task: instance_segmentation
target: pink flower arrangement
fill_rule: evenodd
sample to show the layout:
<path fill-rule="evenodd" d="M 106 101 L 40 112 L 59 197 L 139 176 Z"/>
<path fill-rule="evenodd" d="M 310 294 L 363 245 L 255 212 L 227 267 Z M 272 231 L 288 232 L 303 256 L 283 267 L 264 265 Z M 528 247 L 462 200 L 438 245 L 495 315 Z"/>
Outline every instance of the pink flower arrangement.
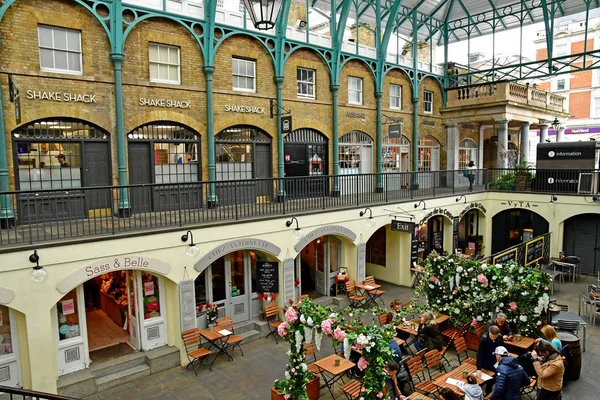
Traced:
<path fill-rule="evenodd" d="M 488 280 L 484 274 L 481 274 L 477 276 L 477 280 L 480 284 L 484 285 L 488 283 Z"/>
<path fill-rule="evenodd" d="M 379 399 L 383 398 L 383 394 L 384 393 L 380 392 L 376 394 L 377 398 L 381 398 Z"/>
<path fill-rule="evenodd" d="M 473 327 L 477 325 L 478 321 L 477 318 L 473 317 L 470 326 L 474 326 Z"/>
<path fill-rule="evenodd" d="M 296 311 L 293 308 L 289 307 L 288 307 L 285 313 L 285 317 L 288 323 L 292 323 L 296 321 L 298 318 Z"/>
<path fill-rule="evenodd" d="M 369 364 L 369 362 L 363 357 L 361 357 L 358 361 L 357 365 L 360 371 L 363 371 Z"/>
<path fill-rule="evenodd" d="M 289 326 L 288 322 L 283 321 L 278 327 L 277 330 L 280 337 L 285 337 L 287 333 L 286 328 Z"/>
<path fill-rule="evenodd" d="M 438 281 L 438 278 L 435 276 L 430 276 L 429 280 L 434 283 Z"/>
<path fill-rule="evenodd" d="M 341 342 L 345 339 L 345 332 L 341 329 L 338 327 L 333 332 L 333 336 L 336 341 Z"/>
<path fill-rule="evenodd" d="M 291 398 L 291 395 L 287 394 L 286 394 L 283 396 L 285 400 L 287 400 Z"/>
<path fill-rule="evenodd" d="M 333 333 L 332 326 L 331 328 L 333 321 L 330 319 L 326 319 L 321 323 L 321 327 L 324 333 L 328 335 L 330 335 Z"/>
<path fill-rule="evenodd" d="M 518 309 L 516 302 L 515 303 L 514 301 L 509 303 L 509 307 L 510 311 L 514 311 Z"/>

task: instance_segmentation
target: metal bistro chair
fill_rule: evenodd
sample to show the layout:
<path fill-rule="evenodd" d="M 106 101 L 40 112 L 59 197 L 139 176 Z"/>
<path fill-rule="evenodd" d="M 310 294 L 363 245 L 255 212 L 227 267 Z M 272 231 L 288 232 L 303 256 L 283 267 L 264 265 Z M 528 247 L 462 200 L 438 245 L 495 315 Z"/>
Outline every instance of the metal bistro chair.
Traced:
<path fill-rule="evenodd" d="M 563 261 L 567 263 L 569 263 L 573 265 L 573 282 L 578 278 L 581 276 L 581 259 L 577 256 L 566 256 Z"/>
<path fill-rule="evenodd" d="M 558 320 L 557 323 L 557 331 L 567 332 L 571 333 L 576 336 L 579 337 L 578 333 L 579 329 L 579 322 L 577 321 L 572 321 Z"/>

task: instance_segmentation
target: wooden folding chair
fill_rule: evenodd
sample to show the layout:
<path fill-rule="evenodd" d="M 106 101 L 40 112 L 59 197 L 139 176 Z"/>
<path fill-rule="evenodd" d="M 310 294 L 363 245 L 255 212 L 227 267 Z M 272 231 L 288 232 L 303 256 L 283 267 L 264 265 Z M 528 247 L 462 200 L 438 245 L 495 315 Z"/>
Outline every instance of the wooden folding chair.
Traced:
<path fill-rule="evenodd" d="M 363 381 L 353 379 L 346 383 L 341 387 L 342 394 L 343 392 L 348 400 L 353 400 L 358 399 L 362 396 Z"/>
<path fill-rule="evenodd" d="M 406 366 L 410 375 L 411 379 L 409 383 L 413 390 L 413 391 L 417 391 L 416 386 L 427 381 L 425 374 L 425 369 L 421 357 L 417 357 L 415 356 L 407 361 Z M 414 382 L 416 378 L 417 382 Z"/>
<path fill-rule="evenodd" d="M 381 327 L 385 325 L 386 325 L 387 317 L 387 313 L 385 313 L 378 315 L 378 317 L 379 323 Z"/>
<path fill-rule="evenodd" d="M 356 286 L 356 282 L 354 280 L 350 280 L 345 283 L 347 298 L 351 307 L 361 307 L 367 302 L 367 297 L 362 295 L 358 294 Z"/>
<path fill-rule="evenodd" d="M 264 306 L 264 308 L 267 324 L 269 331 L 266 337 L 267 339 L 271 334 L 275 339 L 278 345 L 278 335 L 277 331 L 280 324 L 284 322 L 279 318 L 279 309 L 276 303 L 272 303 Z"/>
<path fill-rule="evenodd" d="M 467 323 L 460 327 L 456 327 L 450 326 L 444 328 L 441 332 L 442 335 L 448 342 L 454 338 L 465 335 L 470 325 L 470 322 L 467 322 Z"/>
<path fill-rule="evenodd" d="M 385 304 L 382 297 L 386 292 L 382 290 L 378 289 L 374 289 L 368 291 L 370 298 L 369 300 L 374 302 L 375 304 L 377 300 L 380 300 L 382 304 L 383 307 L 385 307 Z M 375 280 L 373 276 L 366 276 L 365 279 L 364 283 L 368 285 L 374 285 L 376 284 Z"/>
<path fill-rule="evenodd" d="M 214 353 L 202 346 L 200 332 L 198 328 L 193 328 L 183 332 L 182 337 L 187 356 L 189 363 L 186 367 L 187 370 L 191 365 L 197 377 L 197 368 L 206 360 L 210 370 L 212 370 L 211 364 L 206 357 Z"/>
<path fill-rule="evenodd" d="M 303 301 L 304 299 L 309 298 L 309 295 L 307 294 L 302 295 L 298 296 L 297 301 L 297 303 L 299 303 Z"/>
<path fill-rule="evenodd" d="M 240 351 L 243 357 L 244 355 L 241 345 L 243 339 L 240 335 L 235 335 L 234 328 L 234 324 L 230 316 L 227 316 L 217 319 L 217 327 L 221 329 L 225 329 L 233 333 L 220 339 L 226 350 L 230 348 L 233 350 L 236 346 Z"/>
<path fill-rule="evenodd" d="M 307 359 L 311 356 L 313 357 L 313 362 L 307 366 L 309 371 L 314 374 L 317 375 L 321 372 L 321 368 L 314 363 L 317 359 L 316 354 L 316 349 L 314 343 L 310 342 L 312 343 L 303 342 L 303 346 L 304 354 Z"/>
<path fill-rule="evenodd" d="M 458 337 L 454 339 L 453 343 L 455 350 L 456 351 L 459 364 L 461 364 L 465 361 L 470 359 L 468 354 L 468 350 L 464 337 Z"/>

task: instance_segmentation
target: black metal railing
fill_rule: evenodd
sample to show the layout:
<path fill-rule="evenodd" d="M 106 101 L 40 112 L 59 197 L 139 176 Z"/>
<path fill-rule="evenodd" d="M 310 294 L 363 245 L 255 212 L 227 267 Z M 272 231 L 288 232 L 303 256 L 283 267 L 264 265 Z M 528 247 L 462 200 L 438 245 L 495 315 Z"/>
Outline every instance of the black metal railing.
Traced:
<path fill-rule="evenodd" d="M 534 266 L 539 262 L 543 260 L 548 260 L 550 256 L 551 236 L 551 232 L 549 232 L 538 236 L 527 241 L 510 247 L 502 251 L 496 253 L 479 261 L 483 263 L 494 264 L 503 264 L 509 261 L 513 261 L 520 265 Z"/>
<path fill-rule="evenodd" d="M 75 398 L 63 396 L 40 392 L 28 390 L 23 389 L 0 386 L 0 398 L 8 400 L 75 400 Z"/>
<path fill-rule="evenodd" d="M 469 193 L 469 178 L 464 171 L 442 171 L 299 177 L 229 181 L 77 188 L 58 190 L 40 190 L 0 192 L 1 204 L 10 204 L 15 218 L 0 217 L 0 247 L 15 246 L 58 240 L 117 234 L 152 229 L 162 229 L 210 223 L 221 223 L 258 218 L 272 218 L 285 215 L 399 202 Z M 572 194 L 581 193 L 581 184 L 561 183 L 565 179 L 575 175 L 580 181 L 582 176 L 592 176 L 588 188 L 595 190 L 598 173 L 566 170 L 529 171 L 530 178 L 524 191 L 533 190 L 552 193 L 563 193 L 572 188 Z M 498 190 L 519 191 L 515 182 L 518 171 L 491 169 L 470 171 L 473 181 L 473 191 Z M 549 184 L 535 186 L 535 177 L 555 176 L 560 186 Z M 0 215 L 6 215 L 5 210 L 0 210 Z"/>
<path fill-rule="evenodd" d="M 489 190 L 525 192 L 545 192 L 553 194 L 567 194 L 594 195 L 598 193 L 599 185 L 600 170 L 566 169 L 531 169 L 487 169 L 487 180 Z"/>

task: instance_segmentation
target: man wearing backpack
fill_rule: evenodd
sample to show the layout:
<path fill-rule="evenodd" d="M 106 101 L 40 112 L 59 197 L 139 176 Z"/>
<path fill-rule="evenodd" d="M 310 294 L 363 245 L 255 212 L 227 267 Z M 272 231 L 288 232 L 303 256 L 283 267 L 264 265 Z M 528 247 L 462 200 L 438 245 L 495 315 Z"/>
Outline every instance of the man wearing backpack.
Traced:
<path fill-rule="evenodd" d="M 519 364 L 516 358 L 509 356 L 508 350 L 503 346 L 498 346 L 494 352 L 497 362 L 495 387 L 492 395 L 491 400 L 521 400 L 520 389 L 531 382 L 524 370 Z"/>

